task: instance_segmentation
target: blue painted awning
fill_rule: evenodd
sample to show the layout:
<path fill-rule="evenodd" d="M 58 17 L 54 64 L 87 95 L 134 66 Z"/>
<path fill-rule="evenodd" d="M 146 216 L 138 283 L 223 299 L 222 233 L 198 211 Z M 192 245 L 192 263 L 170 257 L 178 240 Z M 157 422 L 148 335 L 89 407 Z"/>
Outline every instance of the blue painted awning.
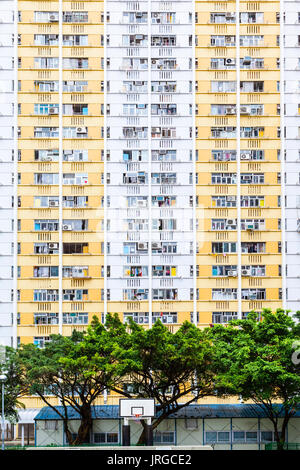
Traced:
<path fill-rule="evenodd" d="M 225 404 L 203 405 L 193 404 L 195 405 L 189 405 L 170 415 L 168 419 L 179 418 L 177 419 L 192 418 L 259 418 L 267 417 L 266 413 L 259 405 L 253 404 Z M 92 419 L 119 419 L 119 405 L 96 405 L 92 407 Z M 62 419 L 54 410 L 49 407 L 43 407 L 35 417 L 34 420 L 58 420 Z M 73 408 L 68 406 L 67 409 L 68 419 L 73 420 L 80 419 L 79 413 L 76 412 Z M 55 408 L 64 416 L 64 409 L 61 405 Z M 294 416 L 295 417 L 300 418 L 300 406 Z M 278 405 L 275 407 L 281 409 L 282 405 Z M 157 416 L 160 414 L 158 410 L 156 414 Z"/>

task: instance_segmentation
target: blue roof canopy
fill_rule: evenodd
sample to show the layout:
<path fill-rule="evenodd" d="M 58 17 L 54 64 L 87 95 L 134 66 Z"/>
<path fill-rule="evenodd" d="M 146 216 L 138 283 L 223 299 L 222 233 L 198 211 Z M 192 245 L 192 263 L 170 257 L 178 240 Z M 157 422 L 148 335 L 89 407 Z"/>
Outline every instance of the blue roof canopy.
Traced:
<path fill-rule="evenodd" d="M 169 416 L 168 419 L 172 419 L 177 418 L 179 419 L 190 418 L 266 418 L 267 415 L 263 408 L 255 404 L 225 404 L 203 405 L 193 404 L 185 407 Z M 119 419 L 119 405 L 96 405 L 92 407 L 92 419 Z M 58 420 L 62 419 L 51 407 L 43 407 L 34 418 L 36 420 Z M 68 419 L 72 420 L 76 420 L 80 419 L 80 415 L 72 407 L 68 406 L 67 409 Z M 61 406 L 55 408 L 64 416 L 64 408 Z M 300 418 L 300 406 L 294 415 L 294 417 Z M 279 410 L 282 409 L 282 405 L 275 405 Z M 160 415 L 159 411 L 156 411 L 156 417 Z"/>

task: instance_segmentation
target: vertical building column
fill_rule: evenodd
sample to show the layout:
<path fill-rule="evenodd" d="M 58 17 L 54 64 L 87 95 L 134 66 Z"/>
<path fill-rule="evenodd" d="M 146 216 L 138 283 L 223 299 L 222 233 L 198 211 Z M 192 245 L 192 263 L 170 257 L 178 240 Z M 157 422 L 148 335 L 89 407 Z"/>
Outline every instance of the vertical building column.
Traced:
<path fill-rule="evenodd" d="M 152 97 L 151 84 L 152 75 L 151 54 L 151 23 L 152 1 L 148 0 L 148 5 L 147 14 L 148 12 L 147 24 L 148 46 L 147 45 L 148 61 L 147 92 L 147 98 L 148 108 L 147 112 L 148 124 L 148 276 L 149 280 L 148 287 L 148 302 L 149 328 L 151 328 L 153 323 L 152 314 L 152 183 L 151 179 L 152 167 L 152 144 L 151 131 L 152 127 L 151 110 Z"/>
<path fill-rule="evenodd" d="M 192 244 L 193 262 L 193 309 L 191 321 L 196 325 L 198 324 L 197 315 L 197 223 L 196 225 L 197 217 L 197 203 L 196 180 L 197 167 L 196 164 L 196 98 L 195 90 L 196 86 L 196 23 L 195 0 L 192 3 L 192 23 L 193 27 L 192 32 L 192 70 L 193 74 L 192 83 L 192 111 L 193 121 L 192 125 L 193 133 L 193 146 L 192 150 L 193 170 L 193 197 L 193 240 Z M 203 218 L 203 211 L 200 215 L 201 218 Z"/>
<path fill-rule="evenodd" d="M 240 153 L 241 155 L 240 146 L 240 132 L 241 134 L 240 125 L 240 4 L 239 0 L 236 0 L 236 9 L 235 13 L 236 17 L 236 159 L 237 167 L 236 180 L 237 190 L 236 194 L 237 218 L 237 273 L 238 277 L 237 296 L 238 301 L 237 310 L 237 314 L 238 318 L 242 319 L 242 276 L 241 235 L 241 176 Z"/>
<path fill-rule="evenodd" d="M 104 206 L 103 229 L 104 265 L 104 284 L 103 289 L 104 293 L 103 298 L 103 319 L 105 324 L 107 312 L 107 241 L 108 243 L 107 224 L 108 190 L 107 185 L 107 153 L 108 149 L 107 144 L 107 92 L 108 94 L 107 85 L 107 0 L 104 0 L 104 67 L 104 119 L 103 123 L 104 133 L 104 167 L 103 176 L 104 174 Z"/>
<path fill-rule="evenodd" d="M 59 334 L 62 334 L 63 330 L 63 0 L 59 0 L 58 9 L 59 7 L 58 42 L 59 63 L 58 78 L 59 102 L 59 140 L 58 144 L 59 148 L 59 154 L 58 158 L 59 162 L 58 168 L 59 172 L 58 178 L 59 188 L 58 187 L 59 193 L 59 235 L 59 265 L 58 269 L 59 275 L 59 287 L 58 291 L 59 299 L 58 303 L 59 307 L 58 316 Z"/>
<path fill-rule="evenodd" d="M 284 309 L 288 308 L 287 301 L 287 271 L 286 254 L 287 250 L 286 233 L 287 227 L 286 210 L 285 210 L 287 201 L 286 198 L 286 180 L 287 176 L 285 170 L 286 155 L 285 142 L 287 135 L 286 133 L 285 122 L 286 104 L 285 99 L 285 69 L 286 65 L 285 40 L 285 0 L 280 0 L 280 81 L 280 134 L 281 138 L 280 153 L 280 163 L 281 185 L 281 267 L 282 287 L 281 285 L 282 293 L 282 306 Z M 300 7 L 300 2 L 290 2 L 290 4 L 299 5 Z M 293 19 L 300 14 L 296 10 Z M 298 258 L 299 266 L 299 273 L 300 271 L 300 258 Z"/>
<path fill-rule="evenodd" d="M 17 120 L 18 108 L 17 92 L 18 88 L 17 75 L 18 60 L 17 62 L 18 30 L 17 26 L 18 18 L 15 0 L 0 2 L 0 17 L 1 23 L 0 38 L 0 106 L 1 110 L 0 121 L 0 224 L 1 228 L 0 235 L 0 301 L 1 305 L 0 320 L 0 345 L 7 346 L 16 346 L 17 342 L 17 278 L 18 274 L 17 261 L 17 218 L 18 196 L 17 192 L 18 178 L 18 173 L 17 169 L 18 161 L 17 143 L 18 139 L 18 124 Z"/>
<path fill-rule="evenodd" d="M 12 345 L 15 349 L 18 345 L 17 343 L 18 307 L 18 235 L 18 157 L 18 101 L 18 0 L 13 0 L 13 7 L 14 31 L 13 72 L 14 70 L 14 101 L 13 99 L 14 107 L 14 132 L 13 136 L 14 142 L 14 147 L 13 151 L 14 157 L 14 208 L 13 219 L 14 223 L 13 240 L 13 265 L 14 267 L 13 272 L 14 276 L 13 295 L 13 318 Z"/>

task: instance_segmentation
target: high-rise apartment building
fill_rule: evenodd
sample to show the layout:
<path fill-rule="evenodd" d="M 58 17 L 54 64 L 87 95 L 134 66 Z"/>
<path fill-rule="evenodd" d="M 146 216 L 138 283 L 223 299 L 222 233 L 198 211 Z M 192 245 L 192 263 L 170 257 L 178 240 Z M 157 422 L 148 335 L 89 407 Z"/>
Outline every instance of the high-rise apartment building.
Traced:
<path fill-rule="evenodd" d="M 245 317 L 249 311 L 283 307 L 298 310 L 300 263 L 299 233 L 300 229 L 300 1 L 233 1 L 151 0 L 60 1 L 3 0 L 0 6 L 0 149 L 0 255 L 0 341 L 5 344 L 34 343 L 42 347 L 52 333 L 70 334 L 73 328 L 84 329 L 95 314 L 103 321 L 108 312 L 118 312 L 123 320 L 130 317 L 147 328 L 159 318 L 174 331 L 186 319 L 201 327 Z"/>

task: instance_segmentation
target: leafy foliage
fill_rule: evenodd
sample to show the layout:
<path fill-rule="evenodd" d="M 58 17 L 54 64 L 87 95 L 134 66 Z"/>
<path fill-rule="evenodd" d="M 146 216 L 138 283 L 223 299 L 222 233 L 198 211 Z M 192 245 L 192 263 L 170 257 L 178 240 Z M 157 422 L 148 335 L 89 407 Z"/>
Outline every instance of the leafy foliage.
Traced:
<path fill-rule="evenodd" d="M 215 369 L 217 373 L 216 388 L 219 394 L 229 393 L 235 395 L 240 395 L 245 400 L 250 400 L 262 407 L 273 424 L 277 442 L 282 446 L 285 440 L 286 429 L 289 419 L 295 412 L 297 407 L 300 403 L 300 366 L 293 362 L 294 343 L 299 337 L 299 328 L 296 322 L 284 311 L 279 309 L 274 313 L 265 308 L 260 321 L 258 314 L 253 312 L 248 315 L 247 319 L 232 321 L 227 327 L 218 325 L 211 329 L 211 335 L 214 343 L 215 355 Z M 282 418 L 281 430 L 279 431 L 280 418 Z"/>
<path fill-rule="evenodd" d="M 153 423 L 153 428 L 157 427 L 160 422 L 172 413 L 200 398 L 212 394 L 214 377 L 211 366 L 212 362 L 212 345 L 207 332 L 199 329 L 189 322 L 185 322 L 176 333 L 172 333 L 158 319 L 151 329 L 145 329 L 131 320 L 129 324 L 130 333 L 122 334 L 119 338 L 117 347 L 114 352 L 118 364 L 120 376 L 125 378 L 125 382 L 130 383 L 130 390 L 126 388 L 112 387 L 115 391 L 127 397 L 146 398 L 154 398 L 160 415 Z M 109 322 L 114 321 L 114 329 L 117 325 L 120 329 L 124 328 L 116 314 Z M 138 442 L 143 443 L 144 437 L 144 430 Z"/>
<path fill-rule="evenodd" d="M 0 363 L 0 374 L 6 375 L 5 387 L 4 396 L 4 410 L 6 419 L 13 423 L 18 422 L 18 408 L 24 408 L 24 405 L 20 401 L 21 396 L 23 395 L 23 391 L 21 373 L 19 365 L 18 357 L 16 352 L 13 348 L 7 347 L 5 349 L 5 356 L 4 361 Z M 2 387 L 0 384 L 0 411 L 2 414 Z"/>
<path fill-rule="evenodd" d="M 113 343 L 104 327 L 95 316 L 85 335 L 74 330 L 71 337 L 66 337 L 59 335 L 52 335 L 51 340 L 42 350 L 31 344 L 22 346 L 19 353 L 23 368 L 24 376 L 30 394 L 36 394 L 63 419 L 65 430 L 69 444 L 78 444 L 85 441 L 88 437 L 92 423 L 91 408 L 96 399 L 101 395 L 106 387 L 110 386 L 114 372 L 111 351 Z M 68 423 L 68 406 L 80 414 L 81 424 L 79 428 L 77 438 L 73 440 Z M 63 407 L 63 412 L 54 406 L 50 396 L 55 396 Z"/>

